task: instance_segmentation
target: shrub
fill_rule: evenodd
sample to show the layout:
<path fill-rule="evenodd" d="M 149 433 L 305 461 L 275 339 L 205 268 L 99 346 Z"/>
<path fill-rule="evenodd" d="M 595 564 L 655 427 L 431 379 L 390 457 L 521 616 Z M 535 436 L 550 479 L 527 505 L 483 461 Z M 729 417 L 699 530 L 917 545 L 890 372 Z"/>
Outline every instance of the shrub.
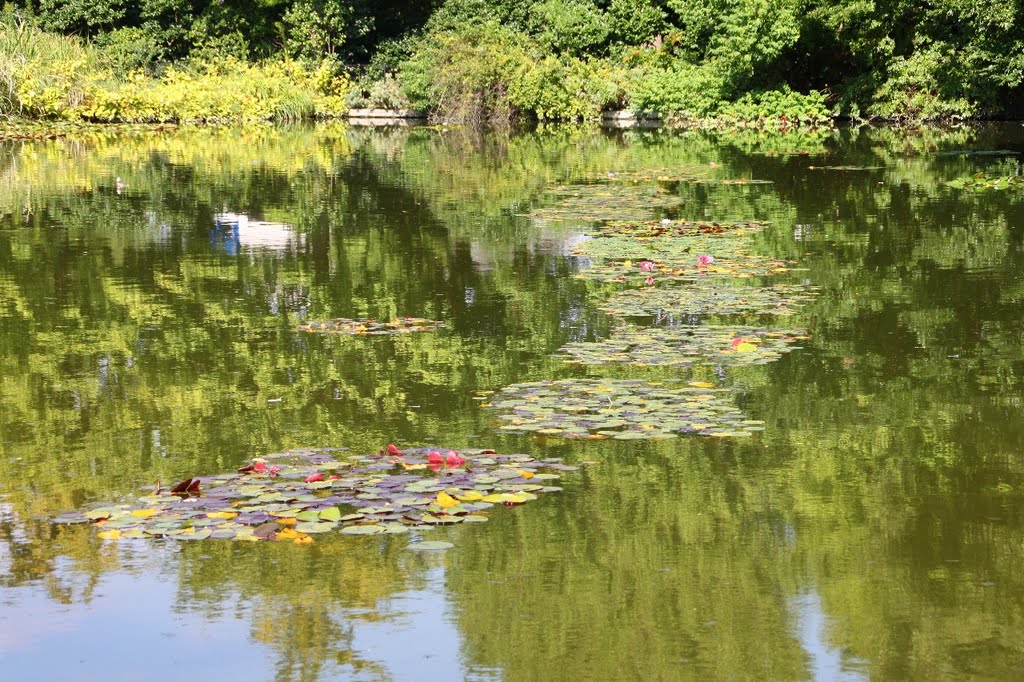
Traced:
<path fill-rule="evenodd" d="M 714 113 L 722 97 L 724 85 L 722 77 L 716 70 L 703 66 L 698 66 L 679 60 L 668 66 L 640 66 L 633 71 L 627 92 L 629 107 L 636 112 L 655 112 L 672 113 L 695 118 L 705 117 Z"/>
<path fill-rule="evenodd" d="M 434 119 L 475 123 L 492 122 L 508 122 L 517 110 L 508 95 L 512 76 L 532 60 L 524 45 L 530 42 L 522 36 L 491 21 L 455 31 L 428 34 L 419 40 L 411 58 L 403 66 L 400 78 L 404 90 L 413 107 L 429 111 Z"/>
<path fill-rule="evenodd" d="M 94 43 L 99 50 L 101 61 L 115 73 L 127 73 L 139 70 L 150 70 L 164 55 L 164 49 L 149 32 L 139 28 L 128 27 L 101 34 Z"/>
<path fill-rule="evenodd" d="M 591 0 L 547 0 L 531 7 L 534 32 L 541 44 L 550 51 L 560 54 L 576 55 L 591 54 L 608 40 L 611 30 L 608 18 Z"/>
<path fill-rule="evenodd" d="M 919 120 L 968 117 L 977 114 L 977 105 L 968 95 L 965 84 L 967 79 L 958 77 L 955 72 L 956 57 L 943 49 L 941 45 L 932 45 L 917 51 L 908 57 L 895 57 L 889 65 L 888 77 L 878 89 L 868 110 L 869 115 L 890 118 Z"/>
<path fill-rule="evenodd" d="M 130 122 L 290 119 L 342 114 L 348 108 L 343 98 L 351 86 L 347 80 L 336 75 L 334 64 L 326 60 L 314 69 L 289 60 L 252 64 L 231 57 L 169 69 L 159 78 L 153 78 L 138 70 L 117 77 L 102 52 L 76 39 L 51 35 L 23 22 L 5 21 L 0 22 L 0 103 L 3 113 L 73 121 Z"/>
<path fill-rule="evenodd" d="M 791 90 L 787 85 L 780 89 L 745 94 L 736 101 L 720 105 L 716 113 L 719 118 L 740 121 L 784 120 L 793 123 L 820 123 L 829 119 L 829 113 L 823 93 L 816 91 L 803 94 Z"/>
<path fill-rule="evenodd" d="M 612 67 L 609 62 L 602 60 L 584 60 L 549 56 L 538 61 L 531 61 L 521 66 L 511 83 L 509 95 L 511 101 L 519 110 L 531 113 L 541 120 L 573 120 L 598 118 L 604 108 L 618 103 L 624 96 L 625 73 Z"/>

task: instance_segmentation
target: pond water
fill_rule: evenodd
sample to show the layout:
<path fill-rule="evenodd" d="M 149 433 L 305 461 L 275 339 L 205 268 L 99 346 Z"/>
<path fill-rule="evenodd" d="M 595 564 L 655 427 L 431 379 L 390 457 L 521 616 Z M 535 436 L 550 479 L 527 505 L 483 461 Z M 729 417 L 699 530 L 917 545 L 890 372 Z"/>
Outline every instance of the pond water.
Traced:
<path fill-rule="evenodd" d="M 0 666 L 11 680 L 167 680 L 191 677 L 252 680 L 945 679 L 1017 677 L 1024 661 L 1024 192 L 953 190 L 946 181 L 980 171 L 1016 173 L 1024 129 L 1017 124 L 941 131 L 861 130 L 767 135 L 547 129 L 509 136 L 477 136 L 461 130 L 317 128 L 198 129 L 1 145 L 0 180 Z M 370 537 L 318 535 L 315 543 L 99 539 L 95 527 L 52 525 L 54 514 L 137 497 L 155 484 L 231 471 L 256 457 L 290 448 L 335 447 L 372 454 L 388 443 L 530 454 L 592 464 L 562 476 L 562 490 L 518 507 L 490 509 L 489 522 Z M 621 291 L 696 286 L 685 282 L 614 282 L 615 267 L 637 275 L 635 245 L 592 237 L 595 217 L 770 223 L 746 236 L 744 257 L 784 260 L 786 272 L 768 274 L 757 261 L 743 287 L 782 281 L 810 294 L 784 316 L 756 309 L 728 318 L 711 309 L 677 311 L 638 322 L 634 339 L 674 325 L 742 324 L 800 330 L 800 341 L 767 364 L 667 363 L 680 349 L 661 348 L 652 364 L 566 363 L 559 349 L 619 335 L 614 309 Z M 753 432 L 644 439 L 568 439 L 561 433 L 516 432 L 480 399 L 519 383 L 569 380 L 687 382 L 724 389 Z M 441 329 L 390 336 L 313 335 L 296 329 L 308 321 L 403 316 L 442 321 Z M 450 541 L 447 552 L 413 552 L 409 544 L 421 539 Z M 711 240 L 701 253 L 727 260 Z"/>

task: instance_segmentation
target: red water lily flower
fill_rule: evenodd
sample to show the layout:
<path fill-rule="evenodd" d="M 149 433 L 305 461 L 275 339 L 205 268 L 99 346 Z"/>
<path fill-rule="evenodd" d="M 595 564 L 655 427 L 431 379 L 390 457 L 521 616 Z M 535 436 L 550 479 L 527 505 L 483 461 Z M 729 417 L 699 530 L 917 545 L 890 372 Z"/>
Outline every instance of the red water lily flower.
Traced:
<path fill-rule="evenodd" d="M 437 451 L 431 451 L 428 455 L 428 464 L 444 464 L 444 459 L 441 454 Z"/>
<path fill-rule="evenodd" d="M 268 471 L 268 468 L 265 462 L 259 461 L 253 464 L 252 471 L 258 473 L 264 473 Z"/>
<path fill-rule="evenodd" d="M 404 453 L 393 444 L 388 443 L 387 448 L 387 452 L 392 455 L 403 455 Z"/>
<path fill-rule="evenodd" d="M 311 475 L 306 478 L 304 482 L 310 483 L 315 482 L 319 482 L 324 480 L 324 476 L 322 472 L 318 472 Z"/>
<path fill-rule="evenodd" d="M 464 465 L 466 460 L 455 452 L 456 451 L 452 450 L 447 453 L 446 462 L 447 466 L 452 468 L 456 468 Z"/>

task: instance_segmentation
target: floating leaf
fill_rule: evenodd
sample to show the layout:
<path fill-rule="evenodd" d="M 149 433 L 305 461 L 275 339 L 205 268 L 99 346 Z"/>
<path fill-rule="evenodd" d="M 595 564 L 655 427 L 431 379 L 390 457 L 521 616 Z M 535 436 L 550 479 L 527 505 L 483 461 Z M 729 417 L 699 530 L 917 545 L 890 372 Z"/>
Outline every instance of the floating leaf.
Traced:
<path fill-rule="evenodd" d="M 325 521 L 323 522 L 304 522 L 298 523 L 295 527 L 296 532 L 311 534 L 324 533 L 333 530 L 339 525 L 334 522 Z"/>
<path fill-rule="evenodd" d="M 458 500 L 443 492 L 438 492 L 436 500 L 438 505 L 445 509 L 449 509 L 458 505 Z"/>
<path fill-rule="evenodd" d="M 347 535 L 365 535 L 378 534 L 385 531 L 385 527 L 377 524 L 370 525 L 348 526 L 342 528 L 340 532 Z"/>
<path fill-rule="evenodd" d="M 337 522 L 341 520 L 342 518 L 341 510 L 336 507 L 328 507 L 330 508 L 323 509 L 319 511 L 319 518 L 325 521 L 332 521 Z"/>
<path fill-rule="evenodd" d="M 318 333 L 370 336 L 402 334 L 414 332 L 433 331 L 443 326 L 443 322 L 413 317 L 402 317 L 391 321 L 383 322 L 371 319 L 354 319 L 340 318 L 329 321 L 304 323 L 296 328 L 300 331 Z"/>

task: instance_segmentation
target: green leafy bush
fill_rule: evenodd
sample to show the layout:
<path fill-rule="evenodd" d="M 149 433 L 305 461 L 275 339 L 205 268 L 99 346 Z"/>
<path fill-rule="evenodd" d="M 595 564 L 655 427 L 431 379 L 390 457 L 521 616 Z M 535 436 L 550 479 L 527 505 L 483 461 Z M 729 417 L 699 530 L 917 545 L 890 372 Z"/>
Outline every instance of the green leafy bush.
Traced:
<path fill-rule="evenodd" d="M 602 110 L 619 102 L 623 98 L 626 73 L 622 70 L 613 68 L 608 61 L 600 60 L 584 60 L 549 56 L 537 61 L 531 61 L 522 65 L 511 82 L 509 96 L 512 103 L 521 111 L 528 112 L 541 120 L 573 120 L 598 118 Z"/>
<path fill-rule="evenodd" d="M 538 40 L 544 48 L 557 54 L 577 55 L 592 54 L 607 41 L 611 31 L 608 18 L 591 0 L 547 0 L 531 7 L 533 27 Z"/>
<path fill-rule="evenodd" d="M 876 91 L 868 111 L 870 115 L 891 118 L 921 120 L 970 117 L 978 112 L 977 100 L 968 97 L 965 81 L 958 77 L 954 67 L 957 58 L 941 45 L 933 45 L 916 52 L 908 57 L 895 57 L 888 67 L 889 76 Z"/>
<path fill-rule="evenodd" d="M 717 118 L 739 121 L 764 121 L 769 120 L 782 122 L 792 125 L 798 123 L 821 123 L 829 119 L 830 115 L 823 92 L 814 91 L 804 94 L 793 91 L 786 86 L 780 89 L 746 94 L 734 102 L 721 104 L 716 113 Z"/>
<path fill-rule="evenodd" d="M 429 34 L 420 40 L 412 56 L 403 66 L 401 77 L 403 88 L 413 107 L 431 112 L 433 117 L 440 120 L 478 123 L 509 121 L 517 111 L 509 96 L 511 78 L 532 60 L 524 45 L 526 39 L 493 21 L 454 31 Z"/>
<path fill-rule="evenodd" d="M 687 117 L 698 118 L 712 115 L 723 98 L 724 80 L 719 72 L 703 66 L 696 66 L 680 59 L 669 66 L 639 67 L 633 72 L 627 93 L 629 108 L 637 112 L 675 113 Z"/>

